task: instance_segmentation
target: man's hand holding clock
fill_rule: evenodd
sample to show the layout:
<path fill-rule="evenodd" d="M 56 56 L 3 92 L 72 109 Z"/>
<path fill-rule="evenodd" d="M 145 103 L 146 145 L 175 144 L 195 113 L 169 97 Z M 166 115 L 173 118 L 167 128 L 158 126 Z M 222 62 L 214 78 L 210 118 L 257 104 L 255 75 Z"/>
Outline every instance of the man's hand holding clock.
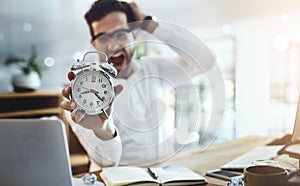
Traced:
<path fill-rule="evenodd" d="M 61 102 L 61 107 L 64 109 L 72 112 L 72 120 L 84 127 L 93 130 L 96 135 L 100 138 L 104 140 L 110 139 L 116 135 L 116 131 L 114 126 L 109 125 L 106 121 L 111 113 L 113 98 L 117 95 L 123 90 L 123 85 L 118 85 L 113 88 L 112 80 L 111 78 L 116 76 L 117 74 L 116 70 L 111 66 L 107 62 L 100 62 L 100 64 L 94 63 L 88 65 L 80 63 L 79 62 L 73 65 L 70 72 L 68 74 L 68 78 L 71 82 L 70 86 L 65 87 L 62 91 L 62 95 L 68 99 Z M 100 52 L 94 52 L 94 53 L 105 54 Z M 85 54 L 92 53 L 92 52 L 89 52 Z"/>

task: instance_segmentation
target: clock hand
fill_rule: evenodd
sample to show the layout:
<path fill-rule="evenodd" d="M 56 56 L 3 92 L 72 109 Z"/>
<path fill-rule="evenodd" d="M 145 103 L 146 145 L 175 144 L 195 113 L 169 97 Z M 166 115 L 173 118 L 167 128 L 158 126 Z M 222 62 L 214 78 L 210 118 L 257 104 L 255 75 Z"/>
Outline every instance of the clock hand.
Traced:
<path fill-rule="evenodd" d="M 86 94 L 92 92 L 89 90 L 85 91 L 80 93 L 81 94 Z"/>
<path fill-rule="evenodd" d="M 84 94 L 91 93 L 98 94 L 99 92 L 92 89 L 85 91 L 80 93 L 80 94 Z"/>
<path fill-rule="evenodd" d="M 99 96 L 98 93 L 94 93 L 96 97 L 102 101 L 103 103 L 104 101 L 104 99 Z"/>
<path fill-rule="evenodd" d="M 86 89 L 88 90 L 80 93 L 83 94 L 84 94 L 92 92 L 92 93 L 96 94 L 100 93 L 99 92 L 93 89 L 90 89 L 80 85 L 76 85 L 84 89 Z"/>
<path fill-rule="evenodd" d="M 99 92 L 93 89 L 90 89 L 90 93 L 91 92 L 95 94 L 98 94 Z"/>
<path fill-rule="evenodd" d="M 82 88 L 90 91 L 91 89 L 85 87 L 80 85 L 76 85 Z"/>

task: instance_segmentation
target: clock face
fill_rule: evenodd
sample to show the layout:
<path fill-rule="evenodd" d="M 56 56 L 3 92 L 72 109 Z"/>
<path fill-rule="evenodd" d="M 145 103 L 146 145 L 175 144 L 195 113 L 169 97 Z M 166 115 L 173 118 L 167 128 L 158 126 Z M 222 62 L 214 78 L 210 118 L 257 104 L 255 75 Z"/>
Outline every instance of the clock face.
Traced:
<path fill-rule="evenodd" d="M 91 114 L 98 114 L 102 112 L 102 109 L 107 109 L 110 105 L 114 96 L 112 85 L 108 78 L 106 77 L 107 75 L 100 71 L 85 71 L 77 75 L 72 85 L 72 97 L 76 104 L 82 108 L 86 113 Z"/>

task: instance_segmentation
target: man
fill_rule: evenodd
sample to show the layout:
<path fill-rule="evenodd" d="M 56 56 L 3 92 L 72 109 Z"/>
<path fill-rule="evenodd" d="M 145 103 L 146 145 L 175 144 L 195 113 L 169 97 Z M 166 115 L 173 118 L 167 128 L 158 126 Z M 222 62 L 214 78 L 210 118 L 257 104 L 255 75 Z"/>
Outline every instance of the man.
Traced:
<path fill-rule="evenodd" d="M 116 68 L 119 73 L 116 82 L 117 85 L 115 89 L 117 96 L 113 104 L 114 109 L 107 112 L 111 115 L 108 120 L 100 114 L 99 116 L 86 116 L 78 125 L 70 121 L 73 129 L 75 133 L 91 158 L 93 166 L 95 161 L 99 166 L 107 166 L 117 164 L 137 164 L 142 165 L 156 163 L 174 154 L 176 150 L 176 135 L 168 135 L 165 119 L 165 109 L 164 104 L 161 100 L 161 94 L 168 89 L 173 88 L 182 84 L 189 82 L 191 78 L 210 69 L 214 63 L 216 61 L 206 46 L 196 38 L 186 35 L 186 31 L 181 28 L 177 30 L 169 24 L 157 23 L 151 16 L 147 16 L 141 12 L 135 3 L 129 3 L 112 0 L 98 0 L 92 6 L 85 16 L 92 36 L 91 43 L 96 50 L 104 52 L 108 55 L 110 63 Z M 134 45 L 132 44 L 135 40 L 136 34 L 132 31 L 138 28 L 152 35 L 159 40 L 170 45 L 177 52 L 178 57 L 172 59 L 155 57 L 143 57 L 138 60 L 132 59 L 134 52 Z M 73 102 L 67 101 L 63 101 L 60 106 L 69 111 L 75 110 L 76 106 Z M 70 93 L 70 87 L 67 87 L 62 90 L 64 96 L 68 98 Z M 74 78 L 74 74 L 69 72 L 68 76 L 70 80 Z M 201 68 L 193 61 L 201 61 Z M 188 52 L 193 52 L 190 58 Z M 73 120 L 76 120 L 73 114 Z"/>

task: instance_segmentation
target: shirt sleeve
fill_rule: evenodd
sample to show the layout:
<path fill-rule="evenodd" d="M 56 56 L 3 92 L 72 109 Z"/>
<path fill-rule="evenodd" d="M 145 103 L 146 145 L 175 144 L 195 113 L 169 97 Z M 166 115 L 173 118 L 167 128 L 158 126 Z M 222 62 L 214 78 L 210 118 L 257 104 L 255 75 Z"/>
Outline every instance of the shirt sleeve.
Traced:
<path fill-rule="evenodd" d="M 118 131 L 117 132 L 117 136 L 109 140 L 105 141 L 104 141 L 99 138 L 94 134 L 93 130 L 85 128 L 74 122 L 71 118 L 71 116 L 69 112 L 65 111 L 66 118 L 70 125 L 73 132 L 74 132 L 81 144 L 87 152 L 90 158 L 94 161 L 101 166 L 110 166 L 117 165 L 119 162 L 121 157 L 122 149 L 121 140 Z M 112 122 L 112 119 L 109 119 L 108 122 Z"/>
<path fill-rule="evenodd" d="M 174 61 L 184 68 L 189 73 L 192 75 L 197 75 L 197 74 L 206 72 L 216 63 L 215 57 L 211 51 L 202 40 L 187 30 L 181 27 L 168 23 L 160 22 L 159 25 L 154 32 L 153 35 L 163 42 L 169 46 L 178 54 L 178 58 L 172 60 Z"/>

